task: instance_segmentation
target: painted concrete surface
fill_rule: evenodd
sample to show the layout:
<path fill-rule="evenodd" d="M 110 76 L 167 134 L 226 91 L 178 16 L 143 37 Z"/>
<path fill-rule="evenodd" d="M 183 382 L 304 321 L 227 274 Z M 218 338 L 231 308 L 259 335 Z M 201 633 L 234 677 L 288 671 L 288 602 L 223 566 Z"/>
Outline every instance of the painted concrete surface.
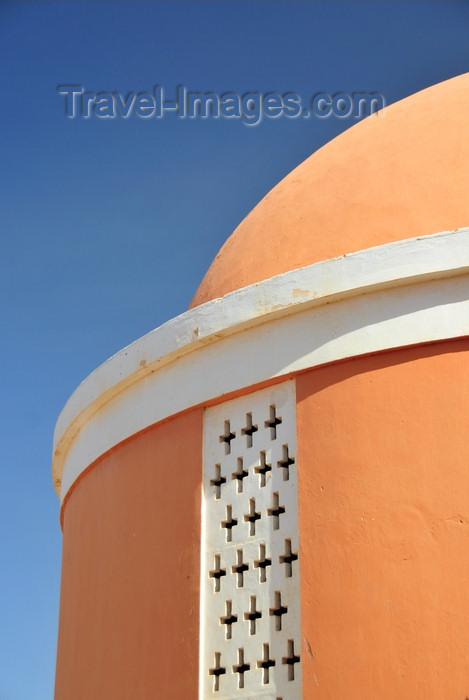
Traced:
<path fill-rule="evenodd" d="M 296 409 L 295 382 L 289 381 L 206 408 L 204 419 L 204 460 L 202 523 L 200 699 L 229 700 L 233 698 L 299 700 L 303 697 L 302 688 L 300 581 L 301 562 L 298 557 L 298 468 L 296 456 Z M 240 660 L 245 671 L 240 672 Z"/>
<path fill-rule="evenodd" d="M 113 445 L 156 422 L 190 407 L 311 366 L 369 352 L 468 334 L 469 230 L 462 230 L 392 244 L 321 263 L 268 280 L 183 314 L 129 346 L 98 368 L 74 393 L 61 414 L 56 429 L 53 475 L 63 499 L 71 486 L 85 468 Z"/>
<path fill-rule="evenodd" d="M 469 133 L 467 127 L 469 108 L 469 72 L 419 92 L 386 108 L 382 116 L 372 115 L 329 142 L 285 177 L 244 219 L 216 256 L 192 302 L 194 306 L 270 277 L 320 261 L 389 242 L 469 225 Z"/>
<path fill-rule="evenodd" d="M 398 350 L 312 370 L 297 377 L 300 551 L 302 566 L 302 613 L 305 698 L 327 700 L 389 699 L 464 700 L 469 696 L 468 658 L 469 654 L 469 489 L 467 417 L 469 413 L 469 339 L 423 347 Z"/>
<path fill-rule="evenodd" d="M 199 620 L 201 496 L 202 410 L 195 410 L 156 426 L 112 450 L 86 473 L 71 493 L 64 510 L 64 537 L 56 689 L 55 700 L 147 700 L 151 698 L 173 698 L 192 700 L 197 698 Z"/>

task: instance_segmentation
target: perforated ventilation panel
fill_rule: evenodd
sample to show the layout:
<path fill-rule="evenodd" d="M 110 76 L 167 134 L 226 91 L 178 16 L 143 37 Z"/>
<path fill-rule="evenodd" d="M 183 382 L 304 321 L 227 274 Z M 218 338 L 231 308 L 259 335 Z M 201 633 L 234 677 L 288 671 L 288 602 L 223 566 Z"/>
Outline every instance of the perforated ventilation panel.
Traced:
<path fill-rule="evenodd" d="M 201 690 L 203 698 L 271 698 L 275 700 L 295 700 L 302 697 L 299 569 L 298 550 L 298 516 L 295 391 L 294 382 L 290 381 L 207 409 L 204 421 L 204 453 L 201 633 Z"/>

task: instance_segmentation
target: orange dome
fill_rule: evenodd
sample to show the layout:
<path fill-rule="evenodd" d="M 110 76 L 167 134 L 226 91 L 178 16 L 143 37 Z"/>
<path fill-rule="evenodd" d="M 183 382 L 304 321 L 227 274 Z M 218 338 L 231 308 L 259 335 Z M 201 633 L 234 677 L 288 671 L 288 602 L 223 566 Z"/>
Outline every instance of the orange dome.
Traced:
<path fill-rule="evenodd" d="M 469 72 L 417 93 L 385 109 L 381 116 L 373 115 L 331 141 L 307 159 L 271 190 L 241 223 L 220 250 L 206 274 L 192 302 L 193 307 L 237 289 L 287 271 L 355 251 L 398 240 L 469 226 Z"/>

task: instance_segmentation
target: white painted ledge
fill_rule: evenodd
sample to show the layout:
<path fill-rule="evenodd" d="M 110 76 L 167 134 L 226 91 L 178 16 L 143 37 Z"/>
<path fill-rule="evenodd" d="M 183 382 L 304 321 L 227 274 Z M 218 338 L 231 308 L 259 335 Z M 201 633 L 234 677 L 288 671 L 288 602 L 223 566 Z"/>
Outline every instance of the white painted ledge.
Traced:
<path fill-rule="evenodd" d="M 54 483 L 62 498 L 85 468 L 114 445 L 158 421 L 191 407 L 211 401 L 231 392 L 327 362 L 392 348 L 469 335 L 469 227 L 383 245 L 295 270 L 244 288 L 185 312 L 131 344 L 96 369 L 73 393 L 59 417 L 55 430 L 53 467 Z"/>

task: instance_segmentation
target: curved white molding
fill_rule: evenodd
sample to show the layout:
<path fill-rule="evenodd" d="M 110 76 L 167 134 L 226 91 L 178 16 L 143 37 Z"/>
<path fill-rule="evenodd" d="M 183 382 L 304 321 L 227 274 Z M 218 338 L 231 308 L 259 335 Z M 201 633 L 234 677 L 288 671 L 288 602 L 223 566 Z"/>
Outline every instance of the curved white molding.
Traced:
<path fill-rule="evenodd" d="M 87 466 L 116 444 L 154 423 L 188 408 L 215 400 L 226 394 L 304 369 L 337 360 L 377 351 L 461 336 L 469 335 L 469 227 L 383 245 L 295 270 L 236 291 L 188 311 L 132 343 L 95 370 L 73 393 L 59 417 L 55 431 L 53 470 L 55 484 L 63 499 L 70 487 Z"/>

